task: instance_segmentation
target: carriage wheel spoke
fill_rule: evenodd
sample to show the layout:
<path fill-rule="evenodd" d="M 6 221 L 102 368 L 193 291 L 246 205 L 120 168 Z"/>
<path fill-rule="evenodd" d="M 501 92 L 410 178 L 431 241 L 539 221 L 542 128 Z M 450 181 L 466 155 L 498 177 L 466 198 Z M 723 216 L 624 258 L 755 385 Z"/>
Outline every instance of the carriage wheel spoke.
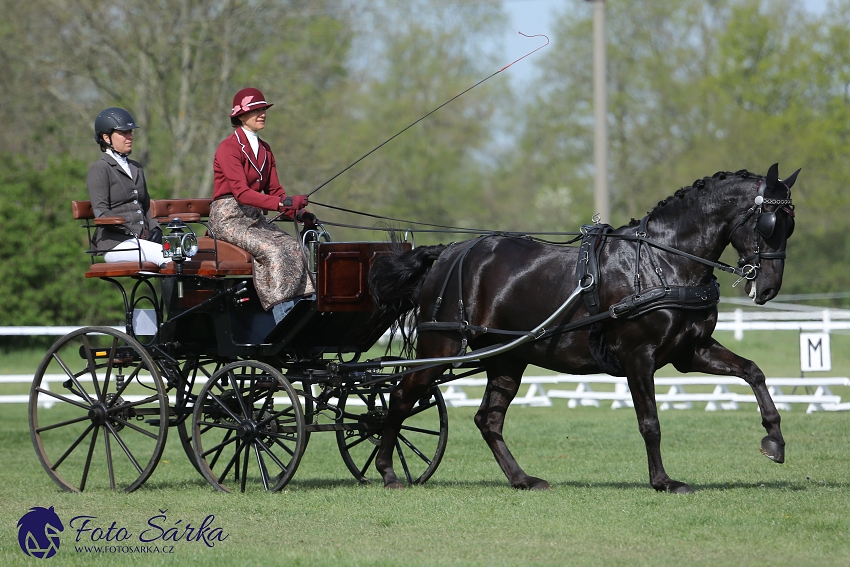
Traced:
<path fill-rule="evenodd" d="M 242 449 L 242 441 L 237 437 L 233 439 L 235 439 L 236 443 L 236 449 L 234 454 L 223 471 L 219 478 L 221 480 L 225 479 L 231 468 L 236 464 L 235 470 L 236 478 L 238 478 L 238 467 L 239 459 Z"/>
<path fill-rule="evenodd" d="M 428 458 L 403 435 L 399 434 L 398 437 L 405 445 L 425 462 L 425 463 L 429 464 L 432 462 Z"/>
<path fill-rule="evenodd" d="M 84 398 L 90 405 L 93 401 L 88 394 L 82 387 L 78 381 L 76 375 L 58 354 L 59 353 L 53 353 L 53 357 L 71 381 L 78 389 L 78 391 L 70 390 L 82 398 Z"/>
<path fill-rule="evenodd" d="M 130 428 L 152 439 L 157 439 L 159 436 L 148 430 L 144 429 L 133 423 L 117 417 L 115 416 L 111 416 L 110 419 L 114 422 L 118 423 L 122 425 Z"/>
<path fill-rule="evenodd" d="M 354 441 L 349 444 L 346 444 L 345 447 L 347 450 L 358 445 L 363 442 L 368 440 L 370 436 L 368 435 L 361 435 L 363 436 L 354 437 Z"/>
<path fill-rule="evenodd" d="M 87 405 L 74 399 L 68 398 L 61 394 L 48 390 L 38 387 L 40 388 L 36 388 L 36 392 L 56 399 L 70 404 L 78 407 L 82 409 L 87 411 L 90 409 L 90 405 Z M 83 398 L 77 391 L 71 390 L 74 393 Z"/>
<path fill-rule="evenodd" d="M 70 455 L 73 451 L 83 440 L 87 435 L 95 426 L 93 423 L 90 423 L 88 427 L 84 430 L 66 451 L 56 461 L 51 467 L 54 471 L 61 465 L 65 458 Z"/>
<path fill-rule="evenodd" d="M 140 361 L 138 365 L 134 369 L 125 379 L 120 389 L 116 390 L 113 398 L 118 398 L 137 377 L 139 373 L 145 365 L 143 361 Z"/>
<path fill-rule="evenodd" d="M 256 440 L 253 447 L 257 461 L 264 490 L 269 491 L 269 473 L 261 454 L 260 447 L 265 448 L 262 442 Z M 243 480 L 243 492 L 244 490 L 244 478 Z M 247 457 L 246 459 L 246 466 L 247 464 Z"/>
<path fill-rule="evenodd" d="M 227 405 L 217 396 L 211 392 L 209 392 L 209 395 L 212 400 L 215 401 L 218 406 L 226 412 L 231 419 L 238 423 L 244 420 L 240 418 L 240 417 L 233 413 Z"/>
<path fill-rule="evenodd" d="M 113 369 L 114 361 L 114 356 L 110 356 L 108 361 L 106 371 L 105 369 L 104 382 L 102 388 L 104 396 L 109 390 L 109 385 Z M 118 343 L 118 337 L 113 337 L 111 353 L 115 353 L 117 351 Z"/>
<path fill-rule="evenodd" d="M 224 439 L 217 449 L 210 450 L 201 455 L 205 459 L 207 455 L 214 451 L 216 451 L 215 455 L 211 461 L 209 461 L 209 468 L 212 469 L 214 468 L 226 445 L 239 438 L 234 437 L 232 440 L 231 437 L 233 433 L 233 430 L 229 430 L 226 434 Z"/>
<path fill-rule="evenodd" d="M 98 382 L 97 371 L 97 366 L 93 357 L 88 335 L 82 335 L 82 340 L 85 351 L 88 367 L 87 365 L 97 400 L 103 400 L 103 396 Z M 110 351 L 110 368 L 111 366 L 112 354 L 115 351 Z"/>
<path fill-rule="evenodd" d="M 239 380 L 238 386 L 234 381 L 234 396 L 238 403 L 243 416 L 247 419 L 250 419 L 251 413 L 247 407 L 245 401 L 243 397 L 243 393 L 246 389 L 245 388 L 245 379 L 243 378 Z M 250 388 L 248 391 L 250 396 Z"/>
<path fill-rule="evenodd" d="M 401 444 L 397 440 L 396 444 L 396 448 L 399 459 L 403 467 L 406 478 L 408 482 L 412 484 L 414 479 L 412 477 L 406 458 L 405 458 Z"/>
<path fill-rule="evenodd" d="M 206 458 L 207 455 L 214 452 L 219 452 L 226 446 L 231 444 L 235 441 L 239 441 L 239 438 L 235 436 L 230 437 L 235 430 L 235 428 L 228 431 L 223 440 L 218 444 L 209 449 L 201 454 L 202 457 Z M 210 465 L 212 467 L 215 463 L 215 459 Z M 216 455 L 216 459 L 219 457 Z"/>
<path fill-rule="evenodd" d="M 77 418 L 71 419 L 35 429 L 35 432 L 40 434 L 40 433 L 61 427 L 90 420 L 90 418 L 86 415 Z"/>
<path fill-rule="evenodd" d="M 87 480 L 91 462 L 93 457 L 93 453 L 96 445 L 97 435 L 98 437 L 99 428 L 94 428 L 94 433 L 93 433 L 88 452 L 81 480 L 80 491 L 82 492 L 85 488 Z"/>
<path fill-rule="evenodd" d="M 108 431 L 105 430 L 103 436 L 105 444 L 107 463 L 108 473 L 110 484 L 110 488 L 114 491 L 116 487 L 113 465 L 113 460 L 111 450 L 111 445 L 109 439 Z"/>
<path fill-rule="evenodd" d="M 269 416 L 257 422 L 257 427 L 259 428 L 267 425 L 277 419 L 279 424 L 293 423 L 297 421 L 294 414 L 292 405 L 287 407 L 287 408 L 270 414 Z M 284 416 L 291 416 L 291 419 L 279 419 Z M 259 416 L 266 412 L 261 410 Z"/>
<path fill-rule="evenodd" d="M 267 435 L 272 438 L 274 443 L 280 447 L 285 451 L 291 456 L 294 456 L 295 452 L 280 440 L 282 439 L 294 443 L 298 440 L 295 438 L 285 438 L 277 436 Z"/>
<path fill-rule="evenodd" d="M 242 461 L 242 476 L 240 480 L 240 491 L 244 493 L 246 489 L 247 478 L 248 474 L 249 455 L 248 453 L 250 448 L 248 444 L 245 444 L 244 447 L 244 458 Z"/>
<path fill-rule="evenodd" d="M 366 472 L 369 468 L 377 453 L 379 449 L 379 446 L 375 446 L 371 452 L 371 453 L 364 465 L 360 471 L 360 476 L 365 477 Z"/>
<path fill-rule="evenodd" d="M 260 448 L 281 468 L 284 472 L 287 470 L 287 466 L 267 447 L 262 443 L 260 443 Z M 294 455 L 294 452 L 284 445 L 275 440 L 275 444 L 280 446 L 292 456 Z"/>
<path fill-rule="evenodd" d="M 420 405 L 413 410 L 411 412 L 408 418 L 418 414 L 431 408 L 437 405 L 436 400 L 432 398 L 428 403 Z"/>
<path fill-rule="evenodd" d="M 104 425 L 107 427 L 107 431 L 112 434 L 119 446 L 123 451 L 133 465 L 136 469 L 139 474 L 143 474 L 143 470 L 123 440 L 118 434 L 111 423 L 108 422 Z"/>
<path fill-rule="evenodd" d="M 441 433 L 437 430 L 432 430 L 426 429 L 410 426 L 406 426 L 402 425 L 401 430 L 437 436 Z"/>

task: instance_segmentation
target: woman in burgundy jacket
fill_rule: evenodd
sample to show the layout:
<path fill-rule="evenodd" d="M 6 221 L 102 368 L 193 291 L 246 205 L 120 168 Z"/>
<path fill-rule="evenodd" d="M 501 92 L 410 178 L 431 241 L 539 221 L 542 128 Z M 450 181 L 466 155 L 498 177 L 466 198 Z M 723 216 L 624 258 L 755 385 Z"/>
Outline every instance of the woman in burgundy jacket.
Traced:
<path fill-rule="evenodd" d="M 210 211 L 210 227 L 217 238 L 240 247 L 252 254 L 255 287 L 263 308 L 267 310 L 285 301 L 316 292 L 306 270 L 298 240 L 267 220 L 265 211 L 278 211 L 290 218 L 298 216 L 311 222 L 316 218 L 302 210 L 308 203 L 307 195 L 299 195 L 288 197 L 278 179 L 275 160 L 269 145 L 258 137 L 258 132 L 265 127 L 266 111 L 271 105 L 257 88 L 246 88 L 239 91 L 234 98 L 230 119 L 235 131 L 220 143 L 214 158 L 214 199 Z"/>

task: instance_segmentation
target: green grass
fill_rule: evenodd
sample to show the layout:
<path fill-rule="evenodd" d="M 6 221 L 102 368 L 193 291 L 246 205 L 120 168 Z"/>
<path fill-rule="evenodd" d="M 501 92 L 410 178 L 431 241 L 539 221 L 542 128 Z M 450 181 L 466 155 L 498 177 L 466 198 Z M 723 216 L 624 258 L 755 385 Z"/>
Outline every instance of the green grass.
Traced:
<path fill-rule="evenodd" d="M 205 483 L 188 462 L 173 430 L 163 459 L 149 482 L 132 494 L 114 494 L 102 489 L 75 495 L 60 492 L 40 467 L 29 439 L 25 406 L 7 405 L 0 414 L 3 441 L 0 462 L 0 565 L 31 565 L 38 561 L 22 554 L 16 540 L 16 522 L 32 506 L 54 506 L 66 525 L 59 554 L 50 560 L 54 565 L 260 565 L 416 565 L 831 565 L 850 565 L 850 426 L 848 413 L 783 413 L 783 428 L 787 443 L 787 463 L 779 466 L 758 454 L 758 443 L 764 434 L 756 411 L 661 413 L 666 471 L 696 488 L 694 496 L 659 495 L 648 486 L 645 453 L 632 410 L 570 409 L 560 400 L 551 408 L 512 408 L 504 433 L 517 459 L 528 472 L 550 480 L 551 492 L 521 492 L 510 488 L 472 422 L 473 408 L 450 409 L 449 445 L 441 467 L 426 485 L 395 492 L 356 484 L 342 463 L 332 434 L 314 434 L 296 476 L 282 493 L 221 494 Z M 92 515 L 107 528 L 112 521 L 137 533 L 163 509 L 171 525 L 178 520 L 198 524 L 210 513 L 229 538 L 212 548 L 189 542 L 176 542 L 173 555 L 147 555 L 75 553 L 67 519 L 77 515 Z"/>

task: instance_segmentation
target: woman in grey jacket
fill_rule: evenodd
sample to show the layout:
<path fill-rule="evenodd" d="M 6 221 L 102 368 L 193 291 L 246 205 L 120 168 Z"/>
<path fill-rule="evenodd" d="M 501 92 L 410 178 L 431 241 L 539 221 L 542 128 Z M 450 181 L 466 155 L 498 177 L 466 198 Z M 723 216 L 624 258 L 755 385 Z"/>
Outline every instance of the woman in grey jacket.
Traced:
<path fill-rule="evenodd" d="M 150 197 L 147 190 L 143 169 L 139 163 L 128 158 L 132 150 L 133 132 L 138 126 L 129 112 L 123 109 L 114 107 L 103 110 L 95 119 L 95 137 L 103 154 L 99 160 L 90 166 L 87 178 L 87 186 L 95 217 L 123 217 L 127 222 L 121 226 L 101 226 L 95 232 L 94 245 L 97 250 L 103 251 L 106 262 L 138 261 L 141 253 L 141 260 L 155 263 L 160 266 L 171 260 L 162 255 L 162 231 L 156 220 L 150 216 Z"/>

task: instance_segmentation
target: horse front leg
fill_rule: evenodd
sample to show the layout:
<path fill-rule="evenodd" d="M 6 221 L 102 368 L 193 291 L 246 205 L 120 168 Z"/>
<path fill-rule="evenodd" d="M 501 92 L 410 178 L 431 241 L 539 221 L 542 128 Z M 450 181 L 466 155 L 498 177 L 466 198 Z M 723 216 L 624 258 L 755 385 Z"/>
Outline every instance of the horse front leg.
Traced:
<path fill-rule="evenodd" d="M 693 358 L 685 363 L 676 364 L 677 369 L 684 372 L 702 372 L 710 374 L 741 377 L 749 384 L 755 395 L 762 418 L 762 424 L 768 434 L 762 439 L 760 449 L 763 454 L 775 462 L 783 463 L 785 459 L 785 445 L 780 426 L 781 418 L 767 389 L 764 374 L 755 363 L 734 353 L 712 338 L 705 347 L 695 349 Z"/>
<path fill-rule="evenodd" d="M 393 464 L 393 455 L 398 439 L 402 424 L 406 418 L 410 416 L 412 410 L 417 401 L 426 393 L 449 365 L 442 365 L 437 367 L 414 372 L 405 377 L 393 390 L 390 396 L 388 411 L 378 451 L 375 458 L 375 465 L 383 480 L 385 488 L 396 489 L 405 487 L 394 471 Z"/>
<path fill-rule="evenodd" d="M 528 475 L 518 464 L 506 444 L 502 434 L 505 416 L 510 403 L 517 394 L 526 364 L 501 357 L 495 357 L 486 362 L 488 381 L 480 407 L 474 418 L 476 424 L 502 470 L 508 479 L 512 487 L 520 489 L 550 489 L 549 483 L 542 479 Z"/>
<path fill-rule="evenodd" d="M 635 356 L 627 363 L 625 368 L 640 432 L 644 440 L 648 462 L 650 484 L 655 490 L 681 494 L 689 494 L 695 492 L 688 484 L 674 480 L 667 474 L 664 468 L 660 450 L 661 438 L 661 433 L 654 388 L 654 365 L 648 358 Z"/>

